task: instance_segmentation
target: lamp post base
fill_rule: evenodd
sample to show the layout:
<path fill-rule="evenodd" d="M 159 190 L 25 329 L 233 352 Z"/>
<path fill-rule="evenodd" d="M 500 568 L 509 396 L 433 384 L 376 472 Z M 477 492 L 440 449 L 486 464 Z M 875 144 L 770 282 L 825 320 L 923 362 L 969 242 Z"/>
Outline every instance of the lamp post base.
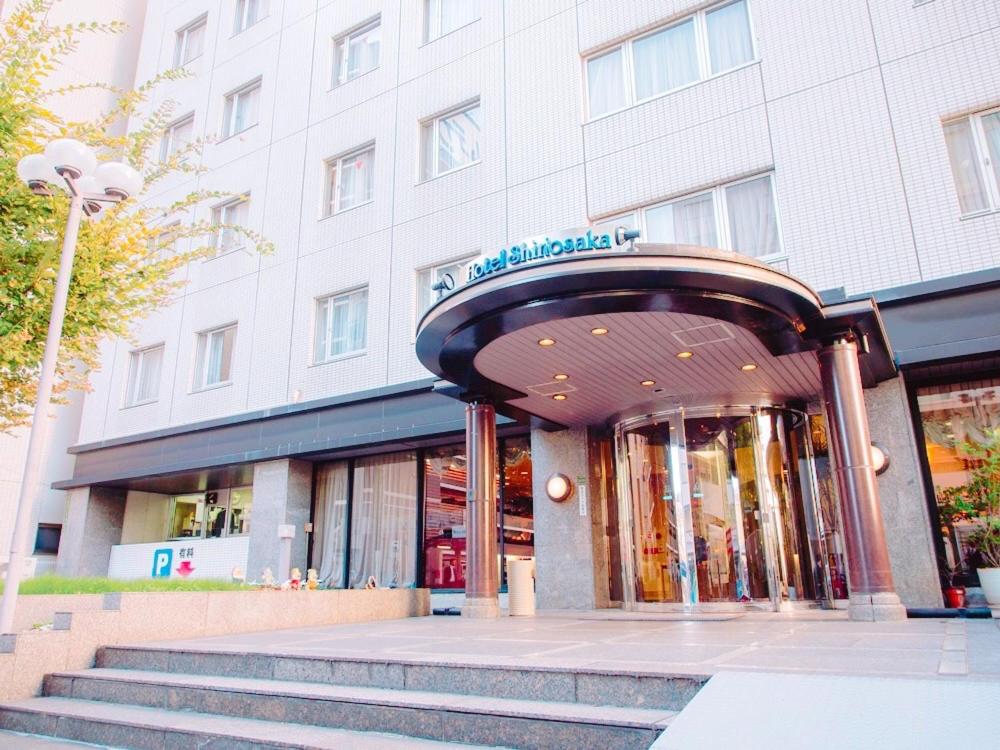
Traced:
<path fill-rule="evenodd" d="M 461 611 L 462 617 L 474 619 L 485 619 L 496 618 L 500 616 L 500 610 L 497 597 L 477 597 L 473 598 L 467 597 Z"/>
<path fill-rule="evenodd" d="M 896 593 L 875 593 L 873 594 L 854 594 L 850 595 L 848 610 L 850 619 L 857 621 L 890 621 L 903 620 L 907 618 L 907 612 Z"/>

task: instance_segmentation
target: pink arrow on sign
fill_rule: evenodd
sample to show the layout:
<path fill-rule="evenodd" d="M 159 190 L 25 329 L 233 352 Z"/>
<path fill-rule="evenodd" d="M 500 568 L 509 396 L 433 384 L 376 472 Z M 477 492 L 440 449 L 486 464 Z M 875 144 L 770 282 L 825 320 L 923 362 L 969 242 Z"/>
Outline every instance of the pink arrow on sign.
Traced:
<path fill-rule="evenodd" d="M 183 577 L 187 577 L 189 575 L 194 572 L 194 568 L 189 560 L 183 560 L 175 571 Z"/>

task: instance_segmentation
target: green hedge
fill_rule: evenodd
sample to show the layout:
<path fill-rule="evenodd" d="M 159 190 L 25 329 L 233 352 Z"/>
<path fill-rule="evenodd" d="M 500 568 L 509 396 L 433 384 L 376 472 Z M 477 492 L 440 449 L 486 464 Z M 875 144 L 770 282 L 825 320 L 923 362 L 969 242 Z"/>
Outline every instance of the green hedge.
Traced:
<path fill-rule="evenodd" d="M 220 580 L 150 579 L 122 580 L 95 577 L 91 578 L 75 578 L 52 575 L 43 575 L 22 581 L 18 594 L 29 595 L 73 594 L 99 594 L 113 592 L 164 592 L 177 591 L 186 592 L 244 590 L 255 590 L 256 587 Z M 0 592 L 4 584 L 0 581 Z"/>

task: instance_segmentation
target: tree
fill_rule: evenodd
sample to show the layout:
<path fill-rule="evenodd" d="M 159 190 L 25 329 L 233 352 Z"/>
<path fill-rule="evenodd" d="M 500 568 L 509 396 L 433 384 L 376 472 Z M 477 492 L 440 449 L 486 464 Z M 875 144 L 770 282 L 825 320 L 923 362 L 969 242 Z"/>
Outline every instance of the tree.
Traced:
<path fill-rule="evenodd" d="M 88 87 L 46 89 L 46 80 L 76 48 L 83 34 L 117 34 L 125 30 L 122 24 L 81 23 L 57 26 L 47 24 L 46 16 L 56 0 L 25 0 L 0 28 L 0 432 L 28 423 L 34 404 L 69 201 L 61 190 L 50 196 L 36 196 L 16 176 L 16 163 L 26 154 L 39 152 L 54 137 L 73 137 L 90 144 L 106 159 L 124 159 L 145 176 L 147 193 L 170 174 L 198 174 L 197 158 L 205 142 L 195 139 L 161 160 L 158 147 L 164 128 L 172 120 L 173 102 L 151 107 L 150 96 L 159 84 L 187 75 L 181 70 L 170 70 L 130 91 L 115 91 L 118 104 L 95 122 L 70 122 L 59 117 L 45 105 L 52 96 Z M 239 226 L 215 226 L 208 220 L 190 220 L 191 210 L 207 201 L 228 197 L 224 192 L 195 190 L 169 205 L 153 205 L 140 195 L 101 212 L 81 226 L 58 362 L 55 394 L 87 387 L 88 372 L 98 365 L 98 347 L 105 337 L 128 337 L 133 322 L 171 301 L 182 284 L 176 272 L 190 261 L 213 253 L 215 233 L 223 229 L 244 235 L 255 249 L 266 253 L 271 245 L 256 233 Z M 108 128 L 127 119 L 128 133 L 113 136 Z M 175 251 L 176 239 L 193 238 L 188 250 Z"/>

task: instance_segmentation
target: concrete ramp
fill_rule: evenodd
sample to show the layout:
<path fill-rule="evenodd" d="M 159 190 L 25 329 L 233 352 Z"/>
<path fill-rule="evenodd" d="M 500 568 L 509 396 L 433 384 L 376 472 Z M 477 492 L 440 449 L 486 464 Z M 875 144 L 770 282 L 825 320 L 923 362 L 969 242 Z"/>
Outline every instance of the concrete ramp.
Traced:
<path fill-rule="evenodd" d="M 1000 747 L 996 721 L 1000 708 L 1000 682 L 752 672 L 721 672 L 712 677 L 651 747 L 656 750 L 703 750 L 707 748 L 739 748 L 743 750 L 820 750 L 828 748 L 859 750 L 937 750 L 950 747 Z"/>

